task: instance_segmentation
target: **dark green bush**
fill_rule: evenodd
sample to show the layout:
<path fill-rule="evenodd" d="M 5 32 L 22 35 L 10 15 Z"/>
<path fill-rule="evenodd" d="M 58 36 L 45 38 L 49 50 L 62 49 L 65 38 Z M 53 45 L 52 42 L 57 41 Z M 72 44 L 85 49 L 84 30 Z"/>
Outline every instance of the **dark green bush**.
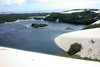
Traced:
<path fill-rule="evenodd" d="M 32 24 L 32 27 L 36 28 L 43 27 L 47 26 L 47 24 Z"/>
<path fill-rule="evenodd" d="M 73 55 L 80 51 L 82 48 L 81 44 L 77 43 L 73 43 L 70 47 L 67 53 L 70 55 Z"/>

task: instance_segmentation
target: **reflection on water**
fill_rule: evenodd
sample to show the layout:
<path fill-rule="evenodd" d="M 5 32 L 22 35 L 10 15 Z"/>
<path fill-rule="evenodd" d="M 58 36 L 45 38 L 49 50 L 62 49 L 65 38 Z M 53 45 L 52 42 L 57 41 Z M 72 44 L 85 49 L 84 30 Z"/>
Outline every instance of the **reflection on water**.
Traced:
<path fill-rule="evenodd" d="M 54 41 L 55 37 L 56 37 L 64 33 L 70 32 L 82 29 L 85 26 L 83 25 L 77 25 L 79 26 L 69 24 L 61 23 L 57 23 L 49 22 L 41 20 L 29 20 L 25 21 L 19 21 L 15 23 L 9 23 L 0 25 L 0 46 L 4 46 L 14 48 L 25 50 L 32 51 L 40 52 L 50 54 L 57 54 L 64 53 L 55 43 Z M 44 28 L 35 28 L 31 27 L 32 22 L 33 23 L 44 23 L 48 24 L 48 26 Z M 74 28 L 74 30 L 65 30 L 66 27 Z"/>

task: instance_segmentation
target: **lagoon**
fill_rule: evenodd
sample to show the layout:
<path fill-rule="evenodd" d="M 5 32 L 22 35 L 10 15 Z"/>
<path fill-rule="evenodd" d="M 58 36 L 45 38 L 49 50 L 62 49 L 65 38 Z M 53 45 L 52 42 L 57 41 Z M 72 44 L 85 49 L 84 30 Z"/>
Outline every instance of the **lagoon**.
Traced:
<path fill-rule="evenodd" d="M 86 26 L 84 25 L 76 25 L 64 23 L 60 23 L 50 22 L 42 20 L 36 20 L 32 19 L 30 20 L 26 20 L 13 22 L 9 23 L 3 24 L 0 25 L 0 46 L 3 46 L 13 48 L 24 50 L 37 52 L 49 54 L 55 55 L 57 54 L 61 54 L 65 52 L 62 50 L 55 44 L 54 39 L 58 36 L 64 33 L 72 32 L 75 31 L 83 29 Z M 48 24 L 48 26 L 41 28 L 34 28 L 30 25 L 33 23 L 39 23 Z M 74 28 L 72 30 L 68 29 L 70 30 L 66 30 L 64 29 L 68 27 L 70 28 Z"/>

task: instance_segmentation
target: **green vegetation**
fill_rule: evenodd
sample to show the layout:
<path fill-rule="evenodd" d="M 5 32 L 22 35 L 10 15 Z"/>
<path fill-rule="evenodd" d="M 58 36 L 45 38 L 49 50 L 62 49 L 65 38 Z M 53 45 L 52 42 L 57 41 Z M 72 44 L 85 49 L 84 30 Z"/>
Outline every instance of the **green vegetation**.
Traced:
<path fill-rule="evenodd" d="M 100 24 L 92 24 L 87 26 L 82 30 L 87 29 L 98 28 L 100 28 Z"/>
<path fill-rule="evenodd" d="M 77 43 L 73 43 L 70 47 L 67 53 L 70 55 L 73 55 L 80 51 L 81 51 L 82 47 L 81 44 Z"/>
<path fill-rule="evenodd" d="M 46 18 L 43 16 L 34 16 L 35 21 L 36 20 L 40 20 Z"/>
<path fill-rule="evenodd" d="M 11 22 L 15 21 L 19 19 L 24 19 L 22 20 L 26 19 L 30 19 L 30 17 L 37 16 L 45 16 L 49 14 L 50 13 L 25 13 L 21 14 L 0 14 L 0 24 L 7 22 Z"/>
<path fill-rule="evenodd" d="M 81 57 L 78 55 L 73 55 L 71 56 L 67 54 L 58 54 L 57 56 L 67 57 L 72 58 L 80 59 L 87 60 L 100 62 L 100 60 L 96 59 L 93 59 L 85 57 Z"/>
<path fill-rule="evenodd" d="M 46 24 L 32 24 L 32 27 L 37 28 L 42 27 L 46 27 L 48 25 Z"/>
<path fill-rule="evenodd" d="M 44 18 L 37 17 L 35 15 L 34 19 L 36 20 L 40 20 Z"/>
<path fill-rule="evenodd" d="M 89 11 L 83 11 L 85 12 L 80 12 L 68 14 L 54 13 L 53 13 L 49 16 L 48 16 L 43 20 L 52 21 L 57 21 L 55 20 L 59 19 L 59 22 L 69 23 L 74 24 L 78 24 L 87 25 L 92 23 L 100 19 L 100 15 L 96 13 Z"/>

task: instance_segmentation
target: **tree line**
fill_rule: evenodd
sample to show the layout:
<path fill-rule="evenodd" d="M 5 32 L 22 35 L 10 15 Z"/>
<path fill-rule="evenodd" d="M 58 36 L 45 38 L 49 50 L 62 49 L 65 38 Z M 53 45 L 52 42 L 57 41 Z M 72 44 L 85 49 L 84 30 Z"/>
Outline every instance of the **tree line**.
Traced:
<path fill-rule="evenodd" d="M 33 16 L 45 16 L 49 14 L 50 13 L 25 13 L 19 14 L 15 14 L 11 13 L 13 14 L 0 14 L 0 24 L 7 22 L 11 22 L 15 21 L 19 19 L 24 19 L 22 20 L 27 19 L 28 19 Z"/>
<path fill-rule="evenodd" d="M 81 12 L 68 14 L 54 13 L 53 13 L 49 16 L 44 19 L 44 20 L 49 21 L 57 21 L 55 20 L 59 19 L 59 22 L 69 23 L 74 24 L 80 24 L 87 25 L 92 23 L 100 19 L 100 15 L 97 13 L 96 13 L 89 11 L 83 11 L 85 12 Z"/>

